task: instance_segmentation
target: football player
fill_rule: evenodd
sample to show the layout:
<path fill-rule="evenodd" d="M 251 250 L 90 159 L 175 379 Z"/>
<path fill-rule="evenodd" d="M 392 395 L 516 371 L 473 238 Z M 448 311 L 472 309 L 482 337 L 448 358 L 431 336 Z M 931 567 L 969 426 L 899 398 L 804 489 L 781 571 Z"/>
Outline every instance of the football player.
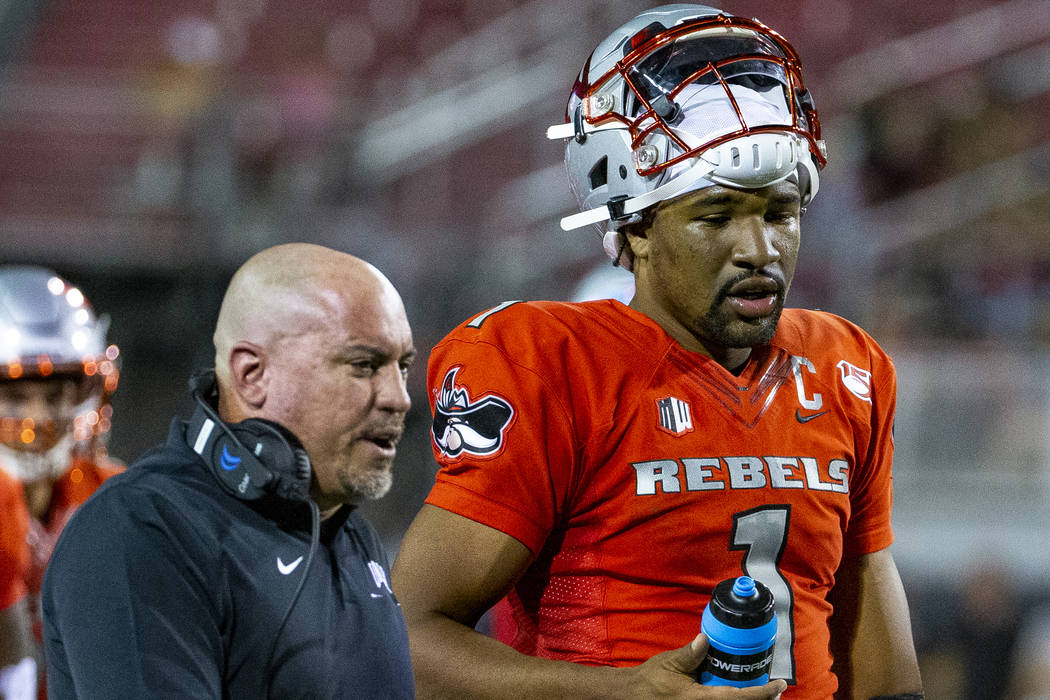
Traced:
<path fill-rule="evenodd" d="M 50 270 L 34 266 L 1 266 L 0 271 L 0 500 L 4 505 L 0 519 L 0 669 L 0 697 L 35 697 L 40 626 L 38 598 L 43 573 L 59 534 L 73 512 L 105 479 L 123 468 L 105 458 L 104 441 L 110 426 L 110 399 L 119 379 L 117 346 L 106 344 L 107 323 L 97 317 L 81 291 Z"/>
<path fill-rule="evenodd" d="M 561 221 L 565 230 L 606 223 L 603 245 L 613 260 L 634 272 L 635 293 L 628 306 L 611 299 L 586 302 L 505 302 L 456 327 L 430 354 L 428 377 L 434 414 L 433 450 L 441 466 L 436 483 L 400 547 L 392 579 L 408 620 L 420 695 L 502 698 L 737 697 L 922 697 L 907 604 L 889 546 L 896 374 L 891 360 L 861 328 L 832 314 L 784 307 L 799 252 L 801 215 L 816 193 L 826 157 L 814 101 L 804 85 L 798 55 L 782 36 L 760 23 L 701 5 L 672 5 L 643 12 L 602 41 L 585 63 L 568 101 L 565 124 L 551 127 L 548 136 L 566 139 L 566 170 L 582 211 Z M 770 668 L 742 659 L 730 671 L 776 679 L 764 685 L 730 689 L 701 687 L 695 677 L 709 642 L 699 633 L 702 611 L 717 583 L 745 574 L 763 582 L 774 594 L 779 624 Z M 505 596 L 517 627 L 507 646 L 472 631 L 480 615 Z"/>

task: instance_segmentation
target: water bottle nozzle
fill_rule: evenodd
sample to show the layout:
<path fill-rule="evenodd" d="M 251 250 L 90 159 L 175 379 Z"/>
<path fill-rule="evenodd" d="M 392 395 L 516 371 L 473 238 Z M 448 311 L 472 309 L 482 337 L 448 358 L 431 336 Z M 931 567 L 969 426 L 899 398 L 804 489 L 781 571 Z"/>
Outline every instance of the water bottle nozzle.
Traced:
<path fill-rule="evenodd" d="M 750 598 L 758 594 L 757 593 L 754 580 L 750 577 L 746 576 L 740 576 L 735 581 L 732 590 L 734 594 L 742 598 Z"/>

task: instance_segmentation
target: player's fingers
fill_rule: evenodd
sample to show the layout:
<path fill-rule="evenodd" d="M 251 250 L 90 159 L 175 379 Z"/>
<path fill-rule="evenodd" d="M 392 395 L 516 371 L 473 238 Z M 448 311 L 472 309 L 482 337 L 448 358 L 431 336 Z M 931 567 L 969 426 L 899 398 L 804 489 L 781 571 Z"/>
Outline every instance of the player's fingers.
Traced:
<path fill-rule="evenodd" d="M 705 686 L 703 698 L 710 700 L 776 700 L 787 687 L 786 681 L 778 679 L 769 682 L 765 685 L 741 688 L 726 686 Z"/>
<path fill-rule="evenodd" d="M 698 655 L 701 660 L 705 657 L 709 648 L 709 641 L 706 635 L 701 632 L 692 640 L 688 646 L 693 653 Z"/>
<path fill-rule="evenodd" d="M 694 674 L 707 654 L 709 643 L 706 635 L 700 633 L 687 645 L 671 653 L 670 662 L 673 669 L 685 674 Z"/>
<path fill-rule="evenodd" d="M 772 699 L 779 698 L 780 694 L 786 690 L 787 686 L 786 682 L 780 679 L 776 679 L 763 686 L 746 688 L 744 693 L 735 696 L 733 697 L 746 698 L 751 700 Z"/>

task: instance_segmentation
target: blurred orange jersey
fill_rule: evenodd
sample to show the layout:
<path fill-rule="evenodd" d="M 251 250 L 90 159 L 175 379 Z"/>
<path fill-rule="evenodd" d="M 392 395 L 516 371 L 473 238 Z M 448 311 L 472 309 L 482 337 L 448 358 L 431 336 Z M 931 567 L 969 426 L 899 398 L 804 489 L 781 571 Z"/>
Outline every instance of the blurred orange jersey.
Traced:
<path fill-rule="evenodd" d="M 123 466 L 115 464 L 98 465 L 83 459 L 75 458 L 70 468 L 57 479 L 52 488 L 50 503 L 42 519 L 38 521 L 28 512 L 22 483 L 0 469 L 0 505 L 3 509 L 0 524 L 0 588 L 0 609 L 27 595 L 31 595 L 31 609 L 34 615 L 34 631 L 39 635 L 40 624 L 36 602 L 45 569 L 61 531 L 77 507 L 81 504 L 109 477 L 123 470 Z"/>
<path fill-rule="evenodd" d="M 786 309 L 770 346 L 756 349 L 738 377 L 710 359 L 682 348 L 648 317 L 613 300 L 581 303 L 539 302 L 502 304 L 457 328 L 432 350 L 428 371 L 433 422 L 433 448 L 441 468 L 427 502 L 502 531 L 524 543 L 537 559 L 508 597 L 518 627 L 511 645 L 527 654 L 594 665 L 636 665 L 654 654 L 686 644 L 699 632 L 701 612 L 717 582 L 745 573 L 762 581 L 774 593 L 780 622 L 771 676 L 789 680 L 787 697 L 830 698 L 838 685 L 830 666 L 827 595 L 842 557 L 875 552 L 890 545 L 892 430 L 897 378 L 890 359 L 865 332 L 841 318 L 822 312 Z"/>
<path fill-rule="evenodd" d="M 30 524 L 30 516 L 24 499 L 22 483 L 0 468 L 0 609 L 5 609 L 27 595 L 26 577 L 30 566 L 30 556 L 27 540 Z"/>

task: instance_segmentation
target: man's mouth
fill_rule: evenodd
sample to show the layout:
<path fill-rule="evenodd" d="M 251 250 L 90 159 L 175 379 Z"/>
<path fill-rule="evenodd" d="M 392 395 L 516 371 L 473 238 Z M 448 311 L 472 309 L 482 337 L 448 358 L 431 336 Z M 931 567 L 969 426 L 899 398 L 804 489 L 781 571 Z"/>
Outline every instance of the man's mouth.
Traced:
<path fill-rule="evenodd" d="M 402 430 L 389 429 L 391 430 L 380 430 L 369 432 L 363 435 L 362 439 L 375 445 L 382 451 L 392 453 L 396 451 L 396 447 L 402 435 Z"/>
<path fill-rule="evenodd" d="M 735 283 L 728 289 L 726 297 L 731 307 L 743 318 L 756 319 L 768 316 L 774 313 L 778 305 L 781 286 L 774 278 L 766 276 L 752 276 Z"/>

